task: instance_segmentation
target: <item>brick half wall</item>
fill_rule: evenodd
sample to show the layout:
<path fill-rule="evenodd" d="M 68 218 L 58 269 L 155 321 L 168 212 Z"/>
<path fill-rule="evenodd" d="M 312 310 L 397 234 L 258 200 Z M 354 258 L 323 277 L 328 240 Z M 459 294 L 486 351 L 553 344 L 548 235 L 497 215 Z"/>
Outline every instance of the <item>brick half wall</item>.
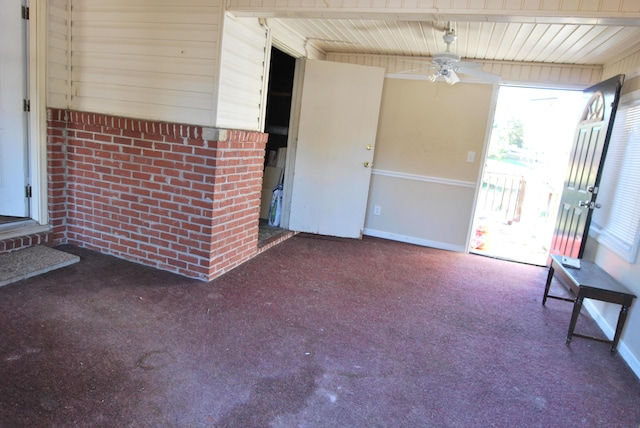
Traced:
<path fill-rule="evenodd" d="M 141 120 L 66 110 L 48 109 L 49 205 L 54 244 L 69 243 L 197 279 L 209 281 L 257 255 L 258 227 L 266 133 L 206 128 L 198 126 Z"/>

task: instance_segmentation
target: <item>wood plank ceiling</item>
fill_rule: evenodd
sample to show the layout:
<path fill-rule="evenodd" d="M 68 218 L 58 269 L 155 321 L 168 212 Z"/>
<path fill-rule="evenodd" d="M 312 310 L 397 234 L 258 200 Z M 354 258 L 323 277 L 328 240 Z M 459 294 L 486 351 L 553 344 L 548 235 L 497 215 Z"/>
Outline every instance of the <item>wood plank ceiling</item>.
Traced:
<path fill-rule="evenodd" d="M 467 59 L 482 61 L 510 61 L 540 63 L 588 65 L 604 65 L 619 58 L 624 54 L 640 48 L 640 20 L 631 20 L 629 25 L 610 25 L 575 23 L 501 22 L 451 22 L 458 36 L 457 42 L 452 45 L 452 51 Z M 435 53 L 444 51 L 446 47 L 442 38 L 446 22 L 354 19 L 283 18 L 277 18 L 280 24 L 295 32 L 316 48 L 325 53 L 347 53 L 430 57 Z"/>

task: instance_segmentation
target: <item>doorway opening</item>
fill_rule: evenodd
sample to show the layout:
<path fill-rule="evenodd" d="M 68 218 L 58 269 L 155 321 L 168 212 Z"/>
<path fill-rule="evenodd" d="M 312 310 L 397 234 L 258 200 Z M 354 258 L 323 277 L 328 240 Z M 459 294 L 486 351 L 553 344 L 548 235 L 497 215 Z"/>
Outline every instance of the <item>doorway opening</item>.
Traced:
<path fill-rule="evenodd" d="M 284 182 L 288 140 L 296 59 L 272 46 L 267 96 L 265 124 L 265 132 L 269 134 L 268 140 L 266 145 L 260 215 L 259 240 L 259 248 L 279 238 L 288 231 L 281 228 L 280 216 L 274 196 L 274 192 L 279 191 L 281 196 Z"/>
<path fill-rule="evenodd" d="M 493 125 L 476 206 L 470 252 L 508 260 L 538 265 L 546 265 L 564 182 L 568 159 L 576 126 L 584 105 L 584 95 L 579 91 L 502 86 L 499 90 Z"/>

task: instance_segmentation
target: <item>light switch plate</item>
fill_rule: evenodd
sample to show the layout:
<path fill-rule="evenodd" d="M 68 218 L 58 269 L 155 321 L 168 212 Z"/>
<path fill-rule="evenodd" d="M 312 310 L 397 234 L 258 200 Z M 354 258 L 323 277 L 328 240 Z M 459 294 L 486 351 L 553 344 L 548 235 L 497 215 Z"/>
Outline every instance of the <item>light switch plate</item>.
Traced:
<path fill-rule="evenodd" d="M 473 151 L 468 151 L 467 156 L 467 162 L 469 163 L 473 163 L 475 161 L 475 157 L 476 153 Z"/>

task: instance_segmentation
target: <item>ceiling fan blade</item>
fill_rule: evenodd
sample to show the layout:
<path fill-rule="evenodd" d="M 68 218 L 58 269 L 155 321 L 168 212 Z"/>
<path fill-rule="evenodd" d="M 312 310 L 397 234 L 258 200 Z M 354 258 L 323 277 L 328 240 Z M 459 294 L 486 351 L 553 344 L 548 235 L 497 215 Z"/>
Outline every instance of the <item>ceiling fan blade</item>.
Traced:
<path fill-rule="evenodd" d="M 461 67 L 471 69 L 481 69 L 483 66 L 483 64 L 477 62 L 471 61 L 461 61 L 460 64 Z"/>
<path fill-rule="evenodd" d="M 424 64 L 433 65 L 433 60 L 431 59 L 423 59 L 415 58 L 417 59 L 405 58 L 399 58 L 398 61 L 401 62 L 405 62 L 413 64 Z"/>
<path fill-rule="evenodd" d="M 423 68 L 419 67 L 420 68 L 416 68 L 410 69 L 397 71 L 396 74 L 419 74 L 424 72 Z"/>
<path fill-rule="evenodd" d="M 479 69 L 473 68 L 467 68 L 465 64 L 461 64 L 457 69 L 458 72 L 463 75 L 472 77 L 482 81 L 490 82 L 494 83 L 500 81 L 500 76 L 495 74 L 486 72 Z"/>
<path fill-rule="evenodd" d="M 410 75 L 412 76 L 426 78 L 439 68 L 433 64 L 430 60 L 413 59 L 407 58 L 400 58 L 390 64 L 391 69 L 391 73 L 401 75 Z"/>

